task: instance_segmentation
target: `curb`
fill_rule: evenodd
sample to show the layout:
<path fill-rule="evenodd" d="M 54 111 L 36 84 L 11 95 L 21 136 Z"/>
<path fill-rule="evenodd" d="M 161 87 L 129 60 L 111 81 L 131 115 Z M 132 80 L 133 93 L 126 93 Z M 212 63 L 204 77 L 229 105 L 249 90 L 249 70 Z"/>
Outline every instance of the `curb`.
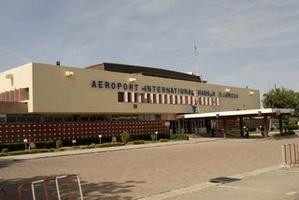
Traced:
<path fill-rule="evenodd" d="M 217 183 L 205 182 L 200 184 L 196 184 L 189 186 L 168 191 L 152 195 L 151 196 L 138 198 L 137 200 L 163 200 L 167 199 L 181 195 L 200 191 L 204 189 L 209 188 L 220 185 L 222 185 L 221 183 Z M 272 166 L 265 168 L 259 169 L 249 172 L 247 172 L 231 176 L 227 176 L 233 178 L 238 178 L 242 179 L 250 177 L 259 175 L 265 173 L 281 169 L 283 168 L 283 165 L 274 165 L 276 166 Z"/>
<path fill-rule="evenodd" d="M 197 139 L 193 139 L 186 141 L 177 141 L 161 143 L 156 143 L 136 145 L 121 146 L 115 147 L 99 148 L 84 150 L 79 149 L 77 150 L 73 150 L 61 152 L 41 153 L 34 154 L 30 154 L 11 156 L 0 157 L 0 159 L 7 160 L 30 160 L 43 158 L 60 157 L 65 156 L 80 155 L 96 153 L 101 153 L 112 152 L 128 150 L 143 149 L 158 147 L 170 146 L 186 144 L 195 144 L 199 143 L 210 142 L 218 140 L 224 140 L 221 138 L 213 138 L 211 139 L 201 140 Z"/>

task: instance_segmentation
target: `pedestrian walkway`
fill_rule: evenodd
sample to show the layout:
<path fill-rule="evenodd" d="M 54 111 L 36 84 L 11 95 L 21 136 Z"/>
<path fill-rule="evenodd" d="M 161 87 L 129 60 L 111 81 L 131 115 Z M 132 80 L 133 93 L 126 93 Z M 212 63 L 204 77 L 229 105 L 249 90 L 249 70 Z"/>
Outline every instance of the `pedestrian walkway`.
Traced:
<path fill-rule="evenodd" d="M 53 157 L 66 156 L 84 154 L 95 153 L 99 153 L 117 151 L 140 149 L 158 147 L 177 145 L 186 144 L 194 144 L 204 142 L 209 142 L 217 140 L 222 140 L 222 138 L 193 138 L 189 140 L 171 141 L 167 142 L 147 143 L 149 144 L 130 145 L 121 146 L 109 147 L 102 148 L 84 149 L 76 149 L 57 152 L 43 153 L 28 154 L 11 156 L 1 157 L 0 158 L 0 159 L 15 160 L 24 160 L 33 159 L 44 158 Z"/>
<path fill-rule="evenodd" d="M 163 193 L 140 199 L 141 200 L 192 200 L 196 199 L 205 200 L 253 200 L 299 200 L 299 167 L 289 168 L 284 168 L 281 166 L 274 166 L 272 167 L 230 177 L 226 177 L 228 182 L 213 183 L 211 182 L 200 184 Z M 232 178 L 230 183 L 228 178 Z"/>

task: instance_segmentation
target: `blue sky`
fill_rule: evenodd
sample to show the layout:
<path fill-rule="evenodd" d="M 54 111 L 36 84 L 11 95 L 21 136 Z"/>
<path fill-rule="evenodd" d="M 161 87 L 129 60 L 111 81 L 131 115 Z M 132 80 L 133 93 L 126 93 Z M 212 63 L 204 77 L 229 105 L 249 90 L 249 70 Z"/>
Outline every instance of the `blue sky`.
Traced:
<path fill-rule="evenodd" d="M 113 62 L 158 67 L 185 72 L 193 71 L 198 73 L 211 83 L 216 83 L 241 87 L 258 88 L 263 93 L 274 87 L 274 84 L 299 91 L 299 0 L 181 0 L 65 0 L 30 0 L 22 1 L 14 0 L 8 1 L 0 0 L 0 71 L 30 62 L 54 63 L 59 60 L 65 65 L 83 67 L 103 62 Z M 195 39 L 199 52 L 195 63 L 193 48 Z"/>

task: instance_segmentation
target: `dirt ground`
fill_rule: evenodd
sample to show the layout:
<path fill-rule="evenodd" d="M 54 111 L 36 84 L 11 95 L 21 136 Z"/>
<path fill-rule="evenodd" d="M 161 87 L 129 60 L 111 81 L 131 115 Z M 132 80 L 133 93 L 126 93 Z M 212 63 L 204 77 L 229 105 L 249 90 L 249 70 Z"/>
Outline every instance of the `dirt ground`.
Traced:
<path fill-rule="evenodd" d="M 178 145 L 121 151 L 57 157 L 17 161 L 5 161 L 0 159 L 0 185 L 9 185 L 14 188 L 17 184 L 47 176 L 67 174 L 78 174 L 82 181 L 82 187 L 85 199 L 89 200 L 96 199 L 109 199 L 113 200 L 124 199 L 128 200 L 143 197 L 177 188 L 186 187 L 191 185 L 209 181 L 209 179 L 221 176 L 227 176 L 254 170 L 271 166 L 281 164 L 281 145 L 287 143 L 299 143 L 299 138 L 277 140 L 269 139 L 232 139 L 218 140 L 193 144 L 182 144 Z"/>

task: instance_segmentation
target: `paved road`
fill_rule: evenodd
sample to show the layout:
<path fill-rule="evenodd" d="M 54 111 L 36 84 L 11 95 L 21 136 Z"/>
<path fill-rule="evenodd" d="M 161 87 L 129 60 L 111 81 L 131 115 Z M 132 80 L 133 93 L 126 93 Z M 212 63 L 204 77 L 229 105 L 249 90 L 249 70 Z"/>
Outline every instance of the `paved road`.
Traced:
<path fill-rule="evenodd" d="M 0 183 L 13 184 L 46 176 L 66 174 L 79 174 L 83 182 L 83 188 L 85 199 L 109 199 L 113 200 L 124 199 L 129 200 L 153 195 L 175 189 L 189 186 L 206 182 L 210 179 L 215 177 L 232 175 L 267 167 L 280 164 L 281 162 L 281 145 L 286 143 L 295 142 L 299 143 L 299 139 L 295 138 L 291 139 L 276 140 L 266 139 L 235 139 L 217 140 L 208 142 L 187 144 L 140 149 L 134 149 L 123 151 L 117 151 L 60 157 L 44 158 L 31 160 L 9 161 L 5 160 L 0 162 Z"/>
<path fill-rule="evenodd" d="M 196 187 L 200 190 L 193 189 L 190 193 L 187 189 L 181 190 L 181 194 L 173 195 L 174 191 L 169 192 L 162 195 L 157 196 L 153 196 L 152 199 L 157 200 L 194 200 L 198 199 L 203 200 L 254 200 L 299 200 L 299 171 L 297 166 L 296 168 L 284 169 L 280 169 L 241 179 L 234 182 L 214 185 L 202 184 L 206 188 L 202 188 Z"/>

